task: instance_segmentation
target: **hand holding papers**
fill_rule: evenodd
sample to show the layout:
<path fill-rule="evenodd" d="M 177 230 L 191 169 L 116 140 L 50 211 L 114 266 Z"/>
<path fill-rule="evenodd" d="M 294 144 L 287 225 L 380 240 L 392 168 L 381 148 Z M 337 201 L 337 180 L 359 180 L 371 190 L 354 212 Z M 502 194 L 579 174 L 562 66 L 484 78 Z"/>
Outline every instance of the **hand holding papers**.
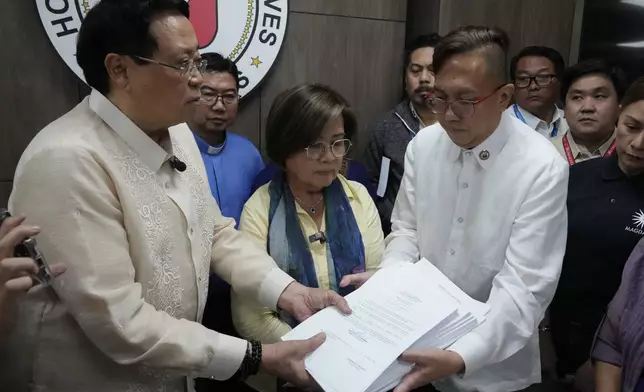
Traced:
<path fill-rule="evenodd" d="M 394 388 L 411 369 L 412 365 L 398 362 L 397 358 L 407 349 L 444 348 L 480 324 L 488 310 L 487 305 L 476 302 L 463 293 L 425 259 L 413 264 L 403 263 L 381 270 L 361 287 L 346 298 L 354 313 L 345 316 L 335 309 L 324 309 L 284 336 L 282 340 L 305 339 L 324 331 L 327 336 L 326 342 L 305 360 L 307 371 L 326 392 L 379 392 Z"/>

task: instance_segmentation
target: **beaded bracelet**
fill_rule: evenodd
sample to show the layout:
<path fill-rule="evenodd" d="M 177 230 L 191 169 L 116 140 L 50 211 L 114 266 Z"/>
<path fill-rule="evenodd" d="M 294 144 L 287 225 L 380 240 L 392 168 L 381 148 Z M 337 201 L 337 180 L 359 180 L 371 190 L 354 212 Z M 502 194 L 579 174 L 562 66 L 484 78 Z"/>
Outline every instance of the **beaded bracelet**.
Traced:
<path fill-rule="evenodd" d="M 246 353 L 244 358 L 238 370 L 233 377 L 235 379 L 241 381 L 245 381 L 248 377 L 252 375 L 256 375 L 259 371 L 261 363 L 262 355 L 262 346 L 260 342 L 253 340 L 249 341 Z"/>

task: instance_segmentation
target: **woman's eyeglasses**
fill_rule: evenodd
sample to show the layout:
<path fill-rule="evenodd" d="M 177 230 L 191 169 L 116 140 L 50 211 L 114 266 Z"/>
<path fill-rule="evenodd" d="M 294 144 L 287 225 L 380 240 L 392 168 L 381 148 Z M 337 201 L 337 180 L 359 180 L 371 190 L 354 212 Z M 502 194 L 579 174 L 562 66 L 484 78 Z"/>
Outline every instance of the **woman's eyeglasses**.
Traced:
<path fill-rule="evenodd" d="M 319 159 L 325 155 L 327 151 L 331 151 L 332 155 L 336 158 L 341 158 L 346 156 L 352 144 L 349 139 L 340 139 L 335 141 L 330 144 L 322 141 L 319 141 L 305 148 L 306 153 L 307 157 L 315 160 Z"/>

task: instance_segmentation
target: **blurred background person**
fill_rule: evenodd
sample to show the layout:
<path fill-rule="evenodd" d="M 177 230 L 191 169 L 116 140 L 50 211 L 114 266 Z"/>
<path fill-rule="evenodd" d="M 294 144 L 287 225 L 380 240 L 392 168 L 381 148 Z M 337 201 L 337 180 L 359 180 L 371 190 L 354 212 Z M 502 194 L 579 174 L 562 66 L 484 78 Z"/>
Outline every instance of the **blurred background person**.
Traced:
<path fill-rule="evenodd" d="M 217 53 L 203 53 L 202 58 L 206 63 L 201 90 L 201 100 L 188 124 L 193 133 L 204 163 L 211 191 L 224 217 L 234 218 L 237 226 L 243 206 L 250 196 L 254 179 L 265 166 L 258 150 L 250 140 L 229 130 L 236 120 L 239 102 L 239 79 L 237 66 L 230 60 Z M 228 335 L 237 336 L 232 321 L 230 306 L 230 285 L 215 274 L 211 274 L 207 301 L 202 321 L 203 325 L 211 329 Z M 196 387 L 198 391 L 206 390 L 209 384 L 214 389 L 216 384 L 221 388 L 234 388 L 228 383 L 205 379 L 197 379 Z M 242 383 L 231 381 L 235 388 L 245 388 Z"/>
<path fill-rule="evenodd" d="M 38 272 L 38 266 L 34 260 L 27 258 L 14 258 L 14 248 L 25 239 L 37 235 L 41 230 L 36 226 L 24 224 L 25 217 L 9 217 L 0 226 L 0 342 L 9 338 L 15 325 L 20 297 L 39 283 L 32 277 Z M 56 263 L 49 266 L 53 275 L 57 276 L 65 272 L 65 265 Z"/>
<path fill-rule="evenodd" d="M 544 136 L 550 139 L 566 133 L 568 129 L 563 110 L 559 109 L 556 105 L 560 95 L 560 84 L 565 68 L 564 60 L 559 52 L 552 48 L 540 46 L 530 46 L 523 49 L 510 61 L 510 74 L 515 86 L 514 99 L 516 103 L 507 108 L 508 112 Z"/>
<path fill-rule="evenodd" d="M 426 102 L 431 93 L 434 84 L 433 61 L 434 49 L 442 37 L 434 33 L 416 37 L 405 47 L 404 74 L 405 98 L 392 110 L 385 114 L 383 118 L 370 126 L 367 131 L 369 140 L 362 159 L 371 181 L 374 186 L 381 190 L 377 195 L 376 202 L 379 212 L 384 234 L 388 235 L 391 230 L 391 215 L 404 171 L 404 157 L 407 146 L 419 130 L 435 123 L 435 116 L 428 106 Z M 381 170 L 383 179 L 381 184 Z"/>
<path fill-rule="evenodd" d="M 238 224 L 243 206 L 250 196 L 255 177 L 263 170 L 264 164 L 260 153 L 250 140 L 229 130 L 236 120 L 239 102 L 239 82 L 238 69 L 235 63 L 217 53 L 203 53 L 202 57 L 206 64 L 201 91 L 201 101 L 188 124 L 194 135 L 205 165 L 211 190 L 223 215 L 234 219 Z"/>
<path fill-rule="evenodd" d="M 644 390 L 644 278 L 644 241 L 640 241 L 633 251 L 625 266 L 619 288 L 615 296 L 610 303 L 606 315 L 601 324 L 594 342 L 591 355 L 594 367 L 594 392 L 640 392 Z"/>
<path fill-rule="evenodd" d="M 594 336 L 609 303 L 619 287 L 624 266 L 629 256 L 644 234 L 644 109 L 644 78 L 640 78 L 629 88 L 624 97 L 616 133 L 616 153 L 609 157 L 591 160 L 572 166 L 570 170 L 568 201 L 568 234 L 562 272 L 556 294 L 550 308 L 550 326 L 557 357 L 557 368 L 559 376 L 576 382 L 579 386 L 592 384 L 592 373 L 588 367 L 579 369 L 588 360 Z M 592 387 L 583 389 L 592 391 Z"/>
<path fill-rule="evenodd" d="M 584 61 L 570 67 L 565 71 L 562 83 L 561 93 L 564 104 L 565 117 L 569 127 L 568 132 L 553 140 L 554 145 L 570 165 L 594 158 L 613 155 L 615 148 L 615 128 L 619 112 L 619 102 L 625 90 L 625 75 L 618 67 L 610 65 L 607 61 L 598 59 Z"/>

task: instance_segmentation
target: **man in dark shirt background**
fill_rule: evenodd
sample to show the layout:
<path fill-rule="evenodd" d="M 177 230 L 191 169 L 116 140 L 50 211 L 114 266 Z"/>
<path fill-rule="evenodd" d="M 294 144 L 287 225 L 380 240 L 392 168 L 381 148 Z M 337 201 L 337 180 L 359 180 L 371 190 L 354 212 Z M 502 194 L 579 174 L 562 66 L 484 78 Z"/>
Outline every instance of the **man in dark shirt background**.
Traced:
<path fill-rule="evenodd" d="M 406 95 L 404 100 L 368 129 L 369 142 L 362 160 L 373 185 L 379 187 L 376 203 L 380 216 L 385 236 L 391 232 L 391 215 L 398 192 L 404 169 L 404 158 L 407 146 L 419 130 L 436 122 L 433 114 L 425 102 L 430 94 L 434 84 L 433 67 L 432 69 L 434 48 L 442 38 L 436 33 L 420 36 L 410 42 L 405 51 L 405 74 L 404 78 Z"/>

